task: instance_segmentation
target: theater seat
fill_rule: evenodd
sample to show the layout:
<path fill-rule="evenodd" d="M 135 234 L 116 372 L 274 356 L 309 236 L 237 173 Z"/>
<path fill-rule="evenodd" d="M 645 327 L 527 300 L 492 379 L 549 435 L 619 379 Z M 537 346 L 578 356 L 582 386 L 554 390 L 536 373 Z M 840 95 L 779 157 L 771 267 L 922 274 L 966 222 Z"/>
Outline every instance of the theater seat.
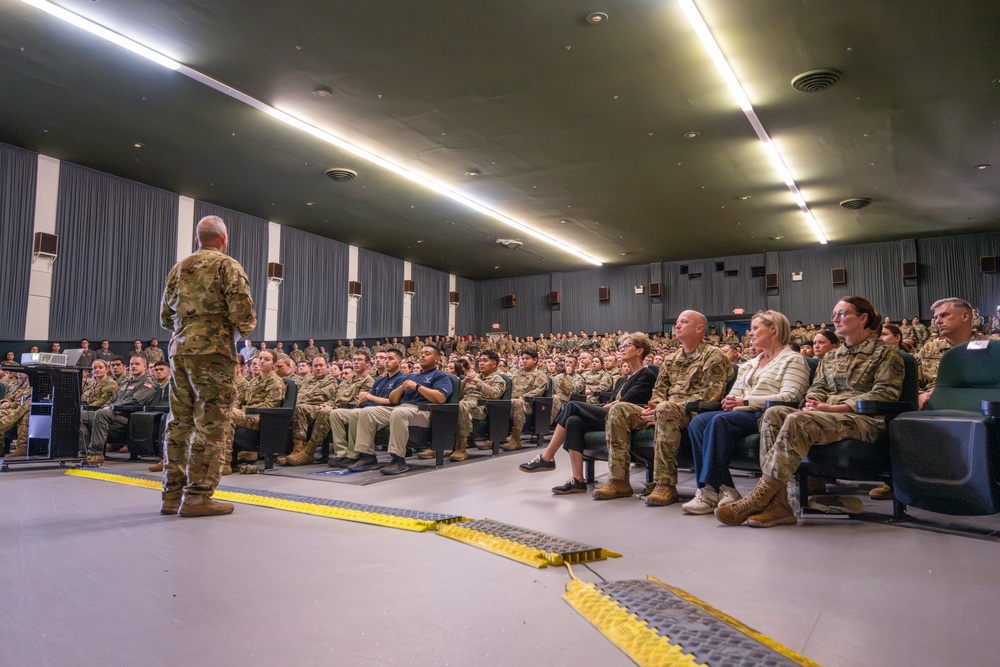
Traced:
<path fill-rule="evenodd" d="M 259 431 L 237 427 L 234 434 L 234 455 L 240 451 L 256 451 L 264 460 L 266 470 L 273 468 L 275 456 L 289 453 L 291 448 L 291 434 L 290 430 L 297 398 L 298 385 L 289 378 L 283 378 L 286 388 L 284 399 L 280 407 L 270 408 L 246 408 L 246 414 L 260 414 Z"/>
<path fill-rule="evenodd" d="M 896 418 L 889 426 L 891 447 L 893 488 L 897 500 L 903 504 L 938 513 L 953 515 L 986 515 L 1000 512 L 1000 466 L 997 449 L 1000 445 L 1000 426 L 996 420 L 1000 415 L 1000 341 L 975 341 L 950 348 L 941 358 L 935 389 L 923 411 L 905 413 Z"/>
<path fill-rule="evenodd" d="M 472 436 L 485 437 L 492 443 L 492 452 L 494 456 L 499 455 L 499 447 L 507 438 L 510 434 L 511 399 L 512 395 L 512 381 L 510 375 L 500 374 L 505 382 L 505 390 L 501 397 L 494 399 L 480 399 L 479 404 L 486 407 L 486 420 L 472 420 Z"/>
<path fill-rule="evenodd" d="M 435 465 L 439 467 L 444 465 L 444 451 L 453 449 L 456 440 L 460 390 L 460 380 L 456 375 L 448 374 L 452 384 L 452 393 L 443 404 L 424 403 L 419 406 L 421 410 L 430 411 L 430 427 L 411 426 L 408 434 L 407 449 L 414 451 L 430 447 L 436 452 Z M 388 447 L 390 428 L 386 425 L 376 432 L 375 443 L 376 447 Z"/>

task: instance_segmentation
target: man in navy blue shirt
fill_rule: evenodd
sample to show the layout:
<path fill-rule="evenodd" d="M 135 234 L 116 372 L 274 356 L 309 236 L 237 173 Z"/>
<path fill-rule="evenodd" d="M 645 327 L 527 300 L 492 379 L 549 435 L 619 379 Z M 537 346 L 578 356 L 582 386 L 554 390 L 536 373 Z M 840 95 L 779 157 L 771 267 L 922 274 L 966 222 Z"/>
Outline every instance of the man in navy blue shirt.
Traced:
<path fill-rule="evenodd" d="M 355 450 L 358 418 L 363 408 L 374 406 L 389 406 L 389 394 L 410 376 L 399 372 L 403 354 L 398 349 L 391 349 L 379 354 L 385 356 L 384 368 L 385 372 L 376 378 L 370 391 L 361 391 L 356 398 L 356 408 L 339 408 L 331 411 L 328 418 L 333 447 L 336 457 L 331 458 L 328 465 L 333 468 L 340 467 L 348 468 L 358 461 L 358 455 Z"/>
<path fill-rule="evenodd" d="M 409 426 L 430 427 L 430 414 L 419 410 L 419 405 L 423 403 L 444 403 L 450 396 L 452 389 L 451 378 L 437 367 L 442 353 L 434 344 L 425 344 L 419 355 L 420 372 L 409 375 L 389 396 L 390 406 L 375 405 L 363 408 L 357 418 L 358 422 L 355 449 L 360 455 L 357 461 L 348 468 L 352 471 L 372 470 L 378 467 L 374 446 L 375 433 L 379 428 L 388 424 L 390 429 L 389 448 L 391 462 L 380 470 L 383 474 L 392 475 L 408 471 L 405 457 Z"/>

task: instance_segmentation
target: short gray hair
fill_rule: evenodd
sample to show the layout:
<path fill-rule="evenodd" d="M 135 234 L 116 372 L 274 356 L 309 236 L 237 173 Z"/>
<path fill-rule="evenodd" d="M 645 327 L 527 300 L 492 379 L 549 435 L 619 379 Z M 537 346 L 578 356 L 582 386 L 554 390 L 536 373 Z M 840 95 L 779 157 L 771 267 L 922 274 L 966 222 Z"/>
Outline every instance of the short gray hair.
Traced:
<path fill-rule="evenodd" d="M 963 299 L 955 297 L 950 297 L 948 298 L 940 299 L 934 302 L 931 307 L 932 313 L 942 306 L 949 304 L 957 309 L 962 310 L 971 314 L 973 311 L 972 305 L 967 301 Z"/>
<path fill-rule="evenodd" d="M 210 215 L 202 218 L 198 223 L 196 229 L 196 235 L 200 242 L 212 241 L 222 237 L 227 236 L 227 229 L 225 223 L 220 217 L 214 215 Z"/>

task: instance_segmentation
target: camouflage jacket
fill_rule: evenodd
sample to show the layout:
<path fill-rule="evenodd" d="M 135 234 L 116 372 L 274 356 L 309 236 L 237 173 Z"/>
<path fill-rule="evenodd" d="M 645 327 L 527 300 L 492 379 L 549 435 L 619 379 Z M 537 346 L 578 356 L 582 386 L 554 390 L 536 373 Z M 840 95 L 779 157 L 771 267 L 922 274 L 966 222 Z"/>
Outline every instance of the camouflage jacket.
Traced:
<path fill-rule="evenodd" d="M 236 331 L 245 336 L 253 330 L 257 321 L 247 275 L 239 262 L 214 248 L 206 246 L 174 265 L 169 274 L 161 305 L 161 325 L 172 332 L 169 348 L 169 356 L 182 356 L 220 354 L 232 361 L 236 360 L 235 339 Z"/>
<path fill-rule="evenodd" d="M 847 404 L 853 412 L 857 412 L 857 400 L 895 401 L 899 399 L 904 375 L 904 366 L 902 358 L 895 347 L 872 336 L 866 340 L 851 347 L 843 344 L 828 352 L 820 361 L 812 384 L 806 394 L 806 398 L 824 402 L 832 405 Z"/>
<path fill-rule="evenodd" d="M 287 354 L 292 360 L 294 362 L 297 364 L 300 362 L 305 360 L 305 353 L 300 349 L 296 349 L 291 351 Z"/>
<path fill-rule="evenodd" d="M 108 376 L 102 382 L 95 382 L 87 389 L 83 393 L 81 399 L 82 406 L 90 408 L 96 408 L 104 405 L 114 396 L 118 388 L 117 383 Z"/>
<path fill-rule="evenodd" d="M 548 384 L 548 376 L 546 372 L 537 367 L 531 372 L 518 371 L 512 375 L 512 398 L 519 398 L 527 396 L 540 396 L 546 391 Z"/>
<path fill-rule="evenodd" d="M 940 361 L 945 352 L 953 346 L 946 338 L 936 338 L 926 342 L 915 355 L 918 367 L 918 385 L 920 393 L 932 392 L 935 386 Z M 974 331 L 971 340 L 982 340 L 988 337 Z"/>
<path fill-rule="evenodd" d="M 306 347 L 303 351 L 306 360 L 311 362 L 313 358 L 320 355 L 320 349 L 314 345 Z"/>
<path fill-rule="evenodd" d="M 734 372 L 731 363 L 719 349 L 703 341 L 689 356 L 681 346 L 666 359 L 661 366 L 651 397 L 651 402 L 657 404 L 666 400 L 676 403 L 683 403 L 689 401 L 717 401 L 722 399 L 726 392 L 726 385 Z"/>
<path fill-rule="evenodd" d="M 591 393 L 587 400 L 592 403 L 600 403 L 599 393 L 609 391 L 613 388 L 614 381 L 609 373 L 605 371 L 598 371 L 588 370 L 582 374 L 586 387 Z"/>
<path fill-rule="evenodd" d="M 236 385 L 238 403 L 241 404 L 245 401 L 246 392 L 249 387 L 249 380 L 244 376 L 238 373 L 235 380 L 235 387 Z"/>
<path fill-rule="evenodd" d="M 143 352 L 143 356 L 146 358 L 148 366 L 152 366 L 156 361 L 165 361 L 164 351 L 159 347 L 151 347 L 146 348 Z"/>
<path fill-rule="evenodd" d="M 926 343 L 930 336 L 929 329 L 924 325 L 918 321 L 911 325 L 911 339 L 915 340 L 915 346 L 919 348 L 921 346 Z"/>
<path fill-rule="evenodd" d="M 461 400 L 496 399 L 500 398 L 506 390 L 506 382 L 499 372 L 494 372 L 487 376 L 479 376 L 475 381 L 463 382 L 461 389 Z"/>
<path fill-rule="evenodd" d="M 30 400 L 31 394 L 31 387 L 27 376 L 18 376 L 8 373 L 4 379 L 4 383 L 7 388 L 3 397 L 0 402 L 8 402 L 12 405 L 19 405 L 26 400 Z"/>
<path fill-rule="evenodd" d="M 361 376 L 356 376 L 348 380 L 342 381 L 335 393 L 334 402 L 338 405 L 342 405 L 356 402 L 356 398 L 359 393 L 363 391 L 370 391 L 374 383 L 375 378 L 371 373 Z"/>
<path fill-rule="evenodd" d="M 583 394 L 586 387 L 584 379 L 582 375 L 575 373 L 572 376 L 565 373 L 561 373 L 553 376 L 553 394 L 568 400 L 572 394 Z"/>
<path fill-rule="evenodd" d="M 794 327 L 791 332 L 791 342 L 801 343 L 807 340 L 808 336 L 807 330 L 803 327 Z"/>
<path fill-rule="evenodd" d="M 332 399 L 339 387 L 338 380 L 332 374 L 328 373 L 321 378 L 315 379 L 306 386 L 300 386 L 296 401 L 297 404 L 315 405 L 320 405 Z"/>
<path fill-rule="evenodd" d="M 279 407 L 284 400 L 286 388 L 284 381 L 274 372 L 266 376 L 262 375 L 251 382 L 246 392 L 243 407 Z"/>

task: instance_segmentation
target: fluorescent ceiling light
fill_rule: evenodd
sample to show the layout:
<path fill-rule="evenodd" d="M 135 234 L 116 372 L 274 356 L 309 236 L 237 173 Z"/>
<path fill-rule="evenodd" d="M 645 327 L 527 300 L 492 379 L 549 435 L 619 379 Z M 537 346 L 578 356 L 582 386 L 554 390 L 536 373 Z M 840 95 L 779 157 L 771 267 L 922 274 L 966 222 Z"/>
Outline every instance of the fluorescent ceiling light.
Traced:
<path fill-rule="evenodd" d="M 172 70 L 176 70 L 180 67 L 179 63 L 147 47 L 67 10 L 44 0 L 22 0 L 26 3 L 88 32 L 120 46 Z"/>
<path fill-rule="evenodd" d="M 144 46 L 95 23 L 44 0 L 22 0 L 28 4 L 191 78 L 247 105 L 262 111 L 287 124 L 420 185 L 562 251 L 568 253 L 596 266 L 604 265 L 601 261 L 572 246 L 505 215 L 460 193 L 438 180 L 421 175 L 308 123 L 289 113 L 277 109 L 200 72 L 164 56 Z"/>
<path fill-rule="evenodd" d="M 692 0 L 677 0 L 689 22 L 732 93 L 737 103 L 745 114 L 775 165 L 780 176 L 792 194 L 795 201 L 810 223 L 822 244 L 826 244 L 827 240 L 818 222 L 806 202 L 781 156 L 756 114 L 746 94 L 700 13 Z"/>

